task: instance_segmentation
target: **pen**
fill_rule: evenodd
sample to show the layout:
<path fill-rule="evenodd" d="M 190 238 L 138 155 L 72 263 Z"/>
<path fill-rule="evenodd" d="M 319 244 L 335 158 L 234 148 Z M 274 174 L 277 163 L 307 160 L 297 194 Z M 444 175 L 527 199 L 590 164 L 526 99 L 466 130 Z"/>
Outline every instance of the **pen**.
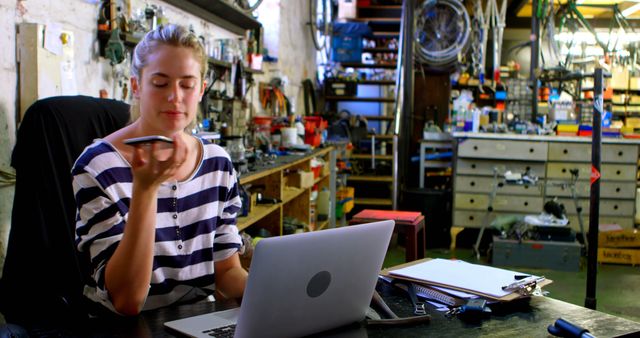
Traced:
<path fill-rule="evenodd" d="M 545 278 L 546 277 L 528 276 L 510 284 L 502 287 L 502 290 L 508 291 L 511 290 L 516 290 L 526 286 L 530 284 L 539 282 L 544 280 Z"/>

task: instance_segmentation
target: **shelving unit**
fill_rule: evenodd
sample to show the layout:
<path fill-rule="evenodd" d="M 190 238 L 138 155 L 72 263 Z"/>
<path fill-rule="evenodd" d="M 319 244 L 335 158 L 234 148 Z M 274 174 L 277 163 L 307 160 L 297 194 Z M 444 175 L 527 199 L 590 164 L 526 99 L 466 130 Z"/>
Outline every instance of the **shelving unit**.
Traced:
<path fill-rule="evenodd" d="M 323 222 L 314 224 L 314 218 L 312 214 L 311 193 L 313 187 L 294 187 L 289 178 L 292 173 L 298 170 L 311 171 L 311 161 L 315 156 L 323 159 L 326 167 L 322 170 L 320 176 L 314 179 L 313 185 L 317 185 L 318 189 L 327 188 L 330 192 L 330 205 L 335 207 L 335 187 L 336 183 L 335 171 L 329 169 L 335 167 L 335 150 L 331 147 L 315 150 L 308 154 L 302 155 L 289 155 L 278 158 L 277 162 L 272 165 L 243 176 L 239 179 L 241 185 L 263 186 L 262 194 L 266 197 L 279 199 L 280 203 L 272 204 L 257 204 L 252 207 L 248 215 L 244 217 L 238 217 L 237 224 L 239 231 L 253 231 L 259 228 L 267 230 L 273 236 L 283 235 L 283 218 L 292 217 L 303 223 L 308 224 L 307 231 L 318 230 L 335 227 L 335 213 L 330 212 L 327 220 Z"/>
<path fill-rule="evenodd" d="M 354 144 L 355 149 L 348 159 L 355 168 L 347 177 L 347 185 L 355 188 L 354 204 L 360 208 L 370 206 L 381 208 L 396 209 L 398 192 L 397 183 L 397 136 L 385 132 L 393 121 L 392 110 L 388 105 L 396 102 L 388 86 L 395 86 L 395 80 L 387 79 L 370 80 L 357 80 L 358 94 L 354 96 L 326 96 L 325 99 L 332 111 L 348 110 L 354 115 L 358 115 L 368 120 L 368 135 L 360 140 L 362 144 Z M 402 6 L 373 6 L 357 6 L 357 17 L 348 20 L 352 22 L 368 22 L 378 43 L 375 47 L 369 46 L 362 49 L 363 53 L 371 53 L 377 61 L 374 63 L 346 62 L 341 63 L 342 68 L 395 70 L 397 66 L 395 61 L 376 58 L 376 54 L 398 54 L 397 48 L 389 48 L 388 42 L 382 38 L 393 38 L 399 36 Z M 382 41 L 387 44 L 381 45 Z"/>
<path fill-rule="evenodd" d="M 218 26 L 238 34 L 243 34 L 247 30 L 260 28 L 261 24 L 254 18 L 235 7 L 227 1 L 221 0 L 166 0 L 164 1 L 194 15 L 198 16 L 205 20 L 213 23 Z"/>
<path fill-rule="evenodd" d="M 126 47 L 130 48 L 134 48 L 141 39 L 129 33 L 120 33 L 120 38 Z M 232 67 L 232 63 L 216 59 L 210 57 L 208 60 L 210 67 L 226 70 L 230 70 Z M 104 49 L 112 33 L 108 32 L 98 31 L 98 39 L 100 47 L 100 55 L 104 55 Z M 244 71 L 250 74 L 263 74 L 263 71 L 249 68 L 245 68 Z"/>

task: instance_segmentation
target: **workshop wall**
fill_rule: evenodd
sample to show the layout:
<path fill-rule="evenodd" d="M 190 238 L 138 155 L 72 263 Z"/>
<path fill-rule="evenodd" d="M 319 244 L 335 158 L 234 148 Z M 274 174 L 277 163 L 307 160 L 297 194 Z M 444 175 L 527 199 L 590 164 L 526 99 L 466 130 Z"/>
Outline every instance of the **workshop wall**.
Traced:
<path fill-rule="evenodd" d="M 107 60 L 98 56 L 98 44 L 96 38 L 98 12 L 99 6 L 96 0 L 53 1 L 47 0 L 0 0 L 0 45 L 5 46 L 0 56 L 0 81 L 3 85 L 0 91 L 0 170 L 13 172 L 10 163 L 11 152 L 15 144 L 18 109 L 18 77 L 16 59 L 16 25 L 20 23 L 55 23 L 61 25 L 62 29 L 73 33 L 75 40 L 74 49 L 75 71 L 78 93 L 82 95 L 98 96 L 101 89 L 105 89 L 111 98 L 122 99 L 121 89 L 113 79 L 113 69 Z M 303 100 L 300 82 L 315 71 L 315 54 L 312 43 L 308 37 L 309 31 L 305 25 L 309 6 L 308 1 L 287 1 L 285 5 L 280 5 L 280 0 L 265 0 L 264 3 L 277 3 L 280 8 L 280 18 L 279 49 L 286 52 L 281 54 L 277 63 L 265 65 L 265 74 L 256 76 L 256 81 L 269 81 L 274 74 L 282 74 L 286 76 L 290 85 L 287 94 L 302 114 Z M 206 32 L 216 38 L 232 38 L 234 34 L 176 8 L 161 1 L 149 0 L 131 0 L 131 11 L 143 8 L 146 3 L 160 5 L 164 8 L 169 21 L 192 26 L 197 33 Z M 14 185 L 0 185 L 0 275 L 6 250 L 14 192 Z M 128 72 L 128 67 L 120 67 L 122 72 Z M 259 104 L 255 104 L 256 112 L 259 115 Z M 254 99 L 258 98 L 256 85 Z"/>

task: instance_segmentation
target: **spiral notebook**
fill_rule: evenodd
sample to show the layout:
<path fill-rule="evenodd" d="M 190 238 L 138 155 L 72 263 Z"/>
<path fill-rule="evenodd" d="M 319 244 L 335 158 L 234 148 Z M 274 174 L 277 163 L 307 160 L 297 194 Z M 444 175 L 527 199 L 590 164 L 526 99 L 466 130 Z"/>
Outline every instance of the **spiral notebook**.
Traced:
<path fill-rule="evenodd" d="M 453 307 L 462 305 L 468 298 L 476 298 L 479 296 L 456 291 L 433 286 L 429 286 L 413 282 L 413 286 L 417 296 L 428 300 L 435 301 L 442 304 Z M 407 285 L 403 283 L 393 283 L 397 286 L 405 290 L 407 289 Z M 389 282 L 393 282 L 393 278 L 382 277 Z M 453 292 L 451 294 L 447 291 Z"/>

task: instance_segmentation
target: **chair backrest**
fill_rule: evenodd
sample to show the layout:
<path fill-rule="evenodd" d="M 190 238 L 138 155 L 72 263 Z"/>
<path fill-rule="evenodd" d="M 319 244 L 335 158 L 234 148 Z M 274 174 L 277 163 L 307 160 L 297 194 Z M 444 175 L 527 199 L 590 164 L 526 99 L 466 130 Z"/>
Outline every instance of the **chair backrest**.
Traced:
<path fill-rule="evenodd" d="M 7 253 L 0 286 L 0 310 L 9 322 L 30 326 L 56 322 L 60 319 L 86 317 L 86 310 L 82 292 L 87 273 L 75 248 L 75 221 L 76 209 L 72 186 L 71 167 L 84 148 L 97 138 L 103 137 L 124 126 L 129 121 L 129 106 L 122 102 L 83 96 L 66 96 L 43 99 L 35 102 L 26 112 L 17 134 L 17 140 L 10 163 L 16 170 L 16 185 Z"/>

